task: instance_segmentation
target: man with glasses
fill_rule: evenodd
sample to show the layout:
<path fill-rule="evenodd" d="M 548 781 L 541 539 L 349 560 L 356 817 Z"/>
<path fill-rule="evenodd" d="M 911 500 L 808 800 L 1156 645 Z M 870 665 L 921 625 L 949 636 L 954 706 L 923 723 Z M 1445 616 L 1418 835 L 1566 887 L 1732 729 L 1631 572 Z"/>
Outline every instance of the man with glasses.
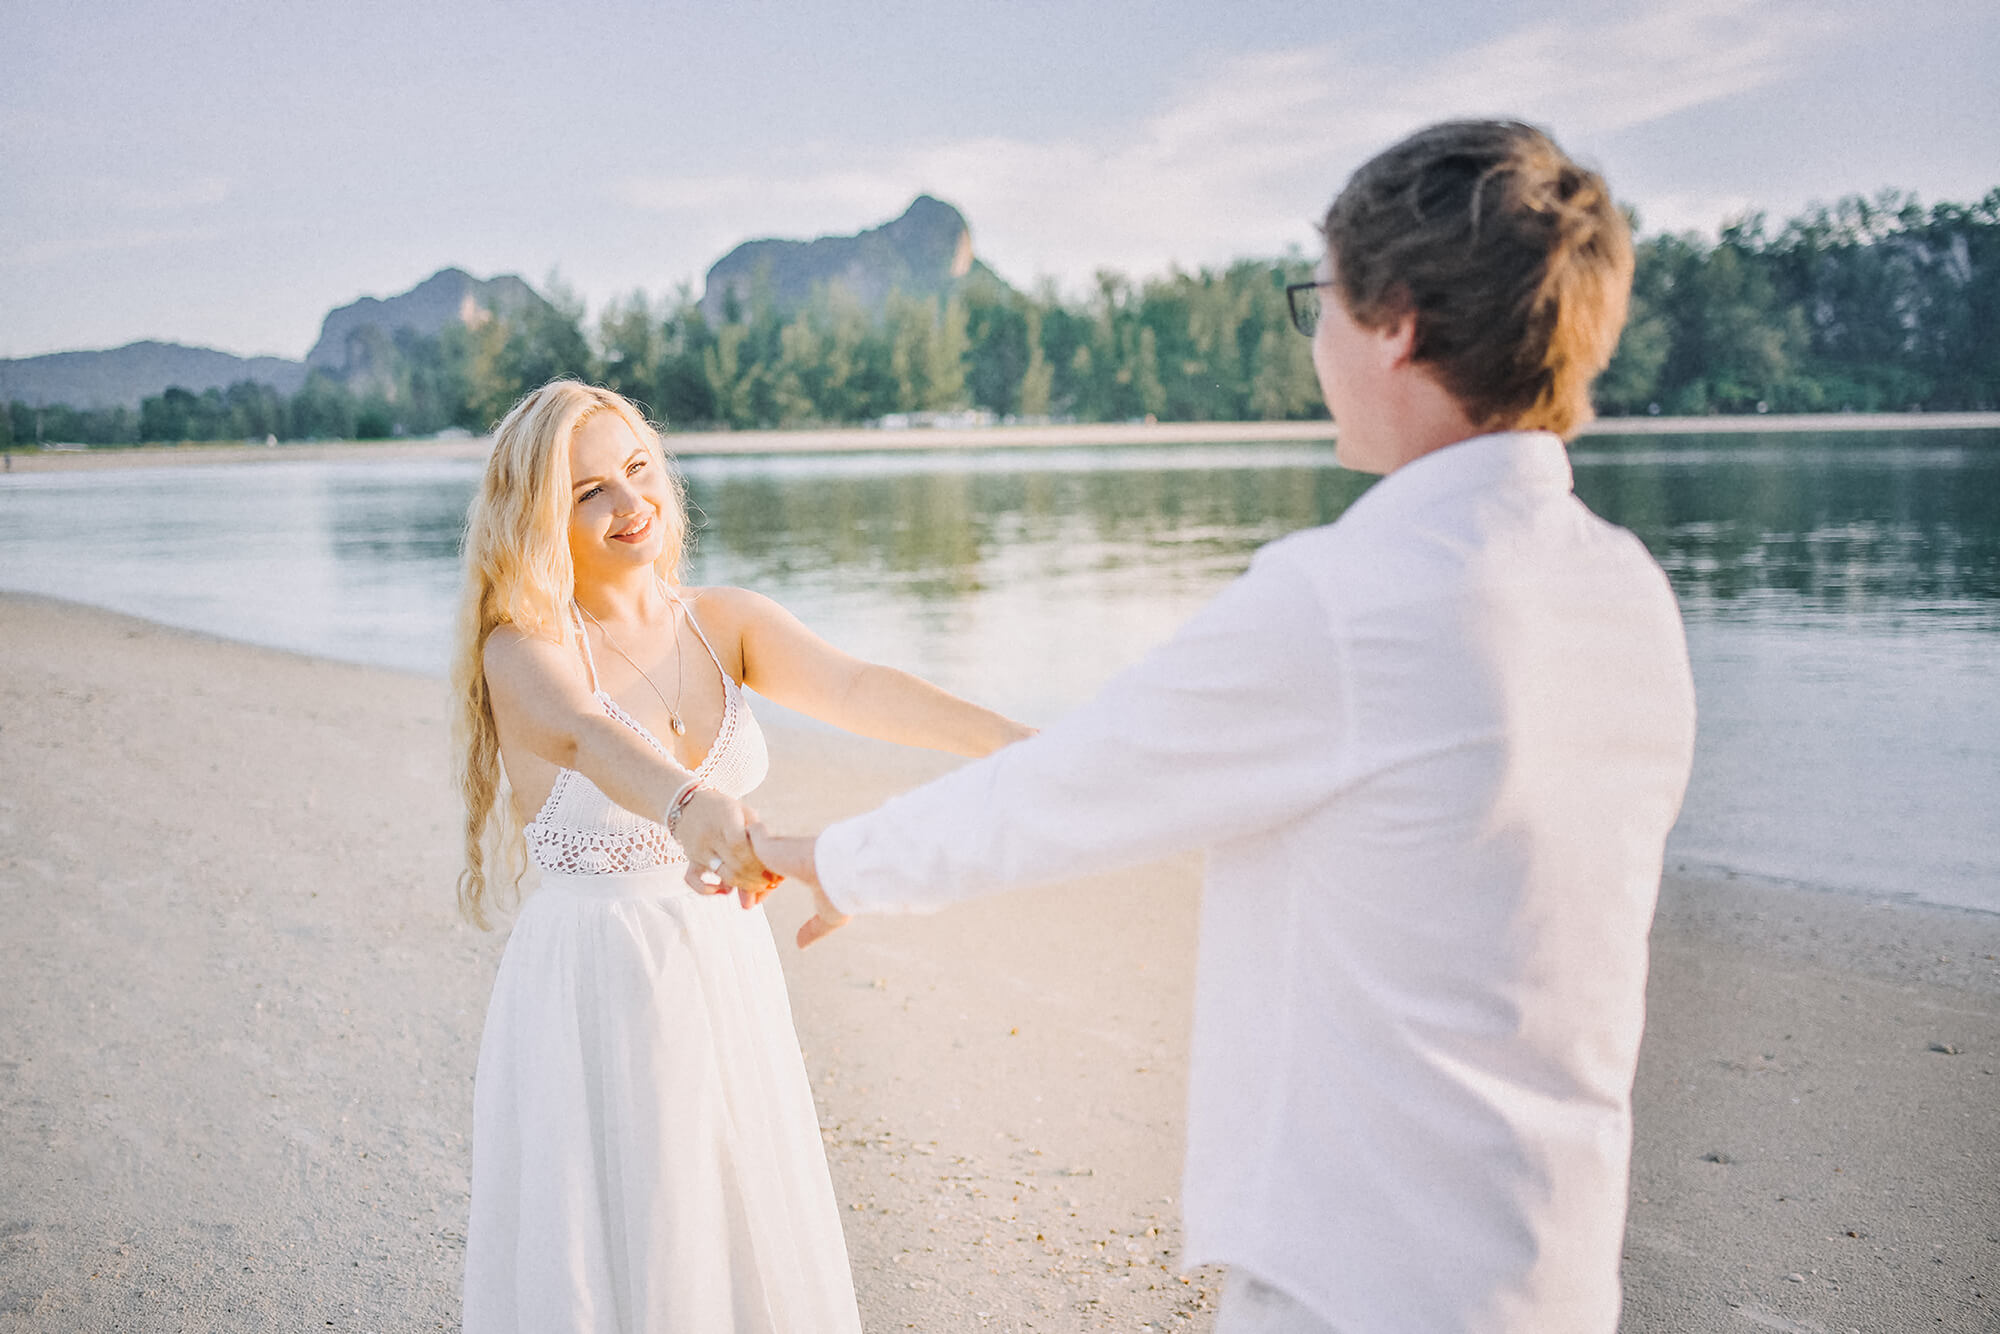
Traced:
<path fill-rule="evenodd" d="M 1322 274 L 1287 291 L 1294 323 L 1308 335 L 1344 466 L 1384 476 L 1334 523 L 1277 541 L 1178 635 L 1046 732 L 805 841 L 757 837 L 766 864 L 821 885 L 821 913 L 800 935 L 808 942 L 853 912 L 910 911 L 1201 846 L 1207 853 L 1188 1123 L 1185 1261 L 1230 1266 L 1218 1332 L 1610 1334 L 1616 1328 L 1630 1139 L 1630 1095 L 1643 1019 L 1646 944 L 1664 848 L 1690 769 L 1694 704 L 1678 610 L 1665 578 L 1635 537 L 1596 518 L 1573 496 L 1564 439 L 1589 417 L 1588 383 L 1608 361 L 1624 318 L 1633 262 L 1627 228 L 1604 183 L 1533 127 L 1460 121 L 1423 130 L 1361 167 L 1327 212 Z"/>

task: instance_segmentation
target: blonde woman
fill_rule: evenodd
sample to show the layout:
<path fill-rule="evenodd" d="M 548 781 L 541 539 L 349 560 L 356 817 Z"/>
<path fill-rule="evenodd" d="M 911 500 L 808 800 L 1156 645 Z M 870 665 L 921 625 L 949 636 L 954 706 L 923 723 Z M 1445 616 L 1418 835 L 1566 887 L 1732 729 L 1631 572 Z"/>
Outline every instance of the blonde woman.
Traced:
<path fill-rule="evenodd" d="M 466 529 L 467 582 L 453 669 L 466 843 L 460 907 L 483 926 L 495 885 L 533 862 L 541 880 L 516 917 L 495 984 L 478 1062 L 464 1303 L 467 1334 L 501 1331 L 854 1331 L 859 1327 L 842 1233 L 774 945 L 758 901 L 772 883 L 750 842 L 743 798 L 765 775 L 765 742 L 742 697 L 743 688 L 856 733 L 972 756 L 993 751 L 1029 730 L 899 671 L 854 660 L 817 638 L 775 603 L 745 589 L 681 587 L 685 502 L 656 432 L 625 398 L 560 380 L 529 394 L 503 421 Z M 801 934 L 815 938 L 839 920 L 828 905 Z"/>

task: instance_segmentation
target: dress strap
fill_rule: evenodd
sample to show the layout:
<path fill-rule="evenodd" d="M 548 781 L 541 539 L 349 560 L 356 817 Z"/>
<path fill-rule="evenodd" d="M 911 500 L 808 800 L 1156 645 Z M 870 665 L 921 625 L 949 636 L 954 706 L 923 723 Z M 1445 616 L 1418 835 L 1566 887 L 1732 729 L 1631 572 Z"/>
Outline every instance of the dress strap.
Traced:
<path fill-rule="evenodd" d="M 703 644 L 726 684 L 733 685 L 738 684 L 722 665 L 719 657 L 691 611 L 672 589 L 663 582 L 661 586 L 667 594 L 681 609 Z"/>
<path fill-rule="evenodd" d="M 588 673 L 590 687 L 594 695 L 599 692 L 598 678 L 595 668 L 594 658 L 585 627 L 577 604 L 573 600 L 570 606 L 571 619 L 576 629 L 584 660 Z"/>

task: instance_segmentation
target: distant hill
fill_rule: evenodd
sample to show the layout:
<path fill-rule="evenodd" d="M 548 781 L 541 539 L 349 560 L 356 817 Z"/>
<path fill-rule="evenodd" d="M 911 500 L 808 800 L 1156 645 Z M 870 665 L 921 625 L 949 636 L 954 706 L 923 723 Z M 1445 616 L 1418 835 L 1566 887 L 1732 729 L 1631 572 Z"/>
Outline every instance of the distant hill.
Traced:
<path fill-rule="evenodd" d="M 992 273 L 974 257 L 969 227 L 959 209 L 928 195 L 919 195 L 902 215 L 889 223 L 851 236 L 824 236 L 811 241 L 760 239 L 738 245 L 709 268 L 699 308 L 711 323 L 722 322 L 732 295 L 739 311 L 748 314 L 760 271 L 767 271 L 771 301 L 781 314 L 805 304 L 818 284 L 842 286 L 869 311 L 879 311 L 892 288 L 913 295 L 936 295 L 976 271 Z"/>
<path fill-rule="evenodd" d="M 197 393 L 251 379 L 288 395 L 298 392 L 310 370 L 326 371 L 358 392 L 383 387 L 380 381 L 394 374 L 393 341 L 400 330 L 432 337 L 454 322 L 476 327 L 488 319 L 545 303 L 524 280 L 510 274 L 483 281 L 455 268 L 445 268 L 404 293 L 385 299 L 365 297 L 327 313 L 319 338 L 303 363 L 276 357 L 243 358 L 212 349 L 146 340 L 110 350 L 74 351 L 0 361 L 0 404 L 13 399 L 41 405 L 63 404 L 80 409 L 139 408 L 143 400 L 176 385 Z"/>
<path fill-rule="evenodd" d="M 17 400 L 33 404 L 64 404 L 85 410 L 123 406 L 137 410 L 142 400 L 176 385 L 198 392 L 248 379 L 268 384 L 288 395 L 299 390 L 308 370 L 303 363 L 274 357 L 243 358 L 212 349 L 143 340 L 110 350 L 63 352 L 17 359 L 0 359 L 0 401 Z"/>
<path fill-rule="evenodd" d="M 175 385 L 198 393 L 249 379 L 294 395 L 314 370 L 334 376 L 355 393 L 381 392 L 393 398 L 401 359 L 395 347 L 399 332 L 429 338 L 456 324 L 476 328 L 497 316 L 513 316 L 548 303 L 517 275 L 481 280 L 457 268 L 444 268 L 405 292 L 385 299 L 364 296 L 325 315 L 318 339 L 302 363 L 274 357 L 243 358 L 212 349 L 149 341 L 109 350 L 65 352 L 0 361 L 0 399 L 85 408 L 137 407 Z M 892 289 L 922 297 L 947 292 L 974 274 L 993 275 L 974 255 L 969 227 L 959 209 L 928 195 L 918 195 L 898 219 L 851 236 L 824 236 L 811 241 L 764 239 L 741 243 L 709 268 L 700 308 L 711 321 L 721 323 L 732 292 L 740 310 L 748 313 L 755 284 L 764 276 L 775 308 L 786 314 L 805 303 L 821 285 L 842 287 L 869 312 L 878 313 Z"/>
<path fill-rule="evenodd" d="M 477 279 L 457 268 L 445 268 L 404 293 L 384 300 L 368 296 L 329 312 L 323 322 L 320 337 L 306 357 L 305 366 L 348 379 L 374 371 L 382 360 L 374 350 L 402 330 L 429 337 L 456 323 L 475 328 L 496 315 L 508 315 L 545 302 L 523 279 L 510 274 L 487 280 Z"/>

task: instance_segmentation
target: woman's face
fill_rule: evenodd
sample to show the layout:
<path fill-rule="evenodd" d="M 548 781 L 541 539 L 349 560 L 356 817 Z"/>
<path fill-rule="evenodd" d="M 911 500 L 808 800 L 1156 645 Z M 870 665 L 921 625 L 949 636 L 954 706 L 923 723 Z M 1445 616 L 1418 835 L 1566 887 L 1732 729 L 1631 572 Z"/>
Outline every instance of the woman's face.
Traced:
<path fill-rule="evenodd" d="M 634 569 L 651 566 L 661 555 L 668 537 L 669 484 L 661 461 L 616 412 L 600 411 L 588 418 L 571 440 L 572 505 L 568 537 L 578 582 L 616 578 Z"/>

